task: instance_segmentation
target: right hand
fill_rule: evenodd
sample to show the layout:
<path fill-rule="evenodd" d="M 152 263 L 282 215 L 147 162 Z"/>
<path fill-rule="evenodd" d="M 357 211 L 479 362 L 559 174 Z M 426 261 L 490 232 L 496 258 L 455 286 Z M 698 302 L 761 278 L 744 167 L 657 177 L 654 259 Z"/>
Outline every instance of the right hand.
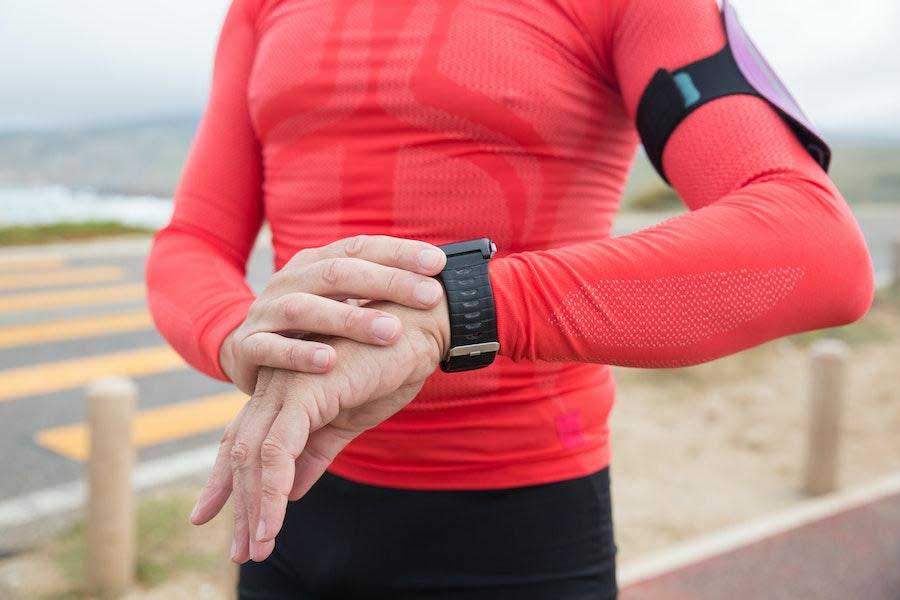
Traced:
<path fill-rule="evenodd" d="M 300 251 L 280 270 L 273 275 L 265 289 L 256 299 L 243 323 L 228 335 L 220 349 L 220 363 L 225 374 L 245 393 L 252 394 L 256 384 L 258 371 L 262 366 L 299 372 L 326 373 L 333 365 L 337 355 L 328 344 L 299 338 L 308 335 L 334 336 L 380 346 L 390 345 L 399 339 L 402 329 L 400 321 L 390 313 L 357 305 L 346 300 L 382 300 L 416 309 L 433 309 L 443 297 L 441 285 L 431 277 L 443 269 L 447 258 L 440 249 L 424 242 L 390 237 L 361 235 L 340 240 L 325 246 Z"/>

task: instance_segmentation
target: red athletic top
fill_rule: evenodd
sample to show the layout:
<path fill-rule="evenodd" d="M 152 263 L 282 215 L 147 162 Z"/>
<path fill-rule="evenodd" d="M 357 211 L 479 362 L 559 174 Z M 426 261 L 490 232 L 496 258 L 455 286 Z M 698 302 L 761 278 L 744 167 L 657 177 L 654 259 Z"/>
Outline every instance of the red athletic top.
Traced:
<path fill-rule="evenodd" d="M 225 21 L 217 54 L 211 97 L 177 192 L 173 222 L 158 234 L 148 265 L 149 303 L 160 330 L 192 366 L 223 379 L 217 356 L 221 342 L 243 319 L 254 297 L 244 280 L 245 263 L 264 218 L 271 226 L 277 268 L 297 251 L 356 234 L 383 234 L 440 243 L 485 236 L 496 241 L 500 253 L 489 265 L 497 307 L 501 354 L 490 368 L 460 375 L 436 372 L 410 406 L 347 446 L 330 469 L 336 474 L 375 485 L 432 489 L 509 487 L 579 477 L 606 465 L 610 457 L 607 419 L 615 393 L 609 365 L 672 367 L 707 361 L 793 332 L 848 323 L 867 311 L 873 292 L 871 262 L 856 222 L 833 184 L 764 101 L 744 95 L 720 99 L 697 110 L 675 131 L 664 154 L 665 170 L 691 212 L 631 236 L 608 237 L 638 140 L 632 124 L 639 97 L 656 68 L 676 68 L 720 50 L 725 40 L 715 0 L 235 0 Z"/>

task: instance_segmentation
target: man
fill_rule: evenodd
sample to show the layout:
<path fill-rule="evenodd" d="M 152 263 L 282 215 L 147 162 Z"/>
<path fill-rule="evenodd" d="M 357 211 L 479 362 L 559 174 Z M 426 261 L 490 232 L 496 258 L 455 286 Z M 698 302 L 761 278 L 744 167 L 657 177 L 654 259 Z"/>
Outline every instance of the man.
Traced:
<path fill-rule="evenodd" d="M 192 365 L 211 376 L 232 381 L 252 397 L 226 431 L 216 465 L 191 519 L 198 525 L 212 519 L 231 495 L 236 516 L 232 559 L 243 564 L 240 587 L 243 598 L 604 598 L 616 595 L 608 468 L 610 456 L 607 420 L 615 391 L 608 364 L 672 368 L 707 361 L 793 332 L 851 322 L 865 313 L 872 299 L 872 266 L 858 226 L 827 174 L 828 149 L 773 83 L 754 83 L 754 56 L 726 2 L 724 22 L 714 0 L 397 0 L 235 0 L 223 26 L 210 101 L 179 187 L 172 223 L 157 236 L 148 267 L 150 303 L 159 329 Z M 611 239 L 610 227 L 639 136 L 658 170 L 674 186 L 691 212 L 634 235 Z M 243 280 L 247 257 L 264 218 L 271 229 L 278 271 L 258 298 Z"/>

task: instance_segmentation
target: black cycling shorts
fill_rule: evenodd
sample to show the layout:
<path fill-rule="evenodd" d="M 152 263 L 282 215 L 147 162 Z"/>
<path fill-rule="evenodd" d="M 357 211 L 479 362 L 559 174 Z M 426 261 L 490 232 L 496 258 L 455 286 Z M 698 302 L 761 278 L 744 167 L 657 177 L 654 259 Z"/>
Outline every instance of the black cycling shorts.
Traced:
<path fill-rule="evenodd" d="M 418 491 L 384 488 L 356 483 L 327 473 L 301 501 L 289 503 L 286 518 L 272 555 L 262 563 L 248 563 L 241 567 L 239 589 L 240 600 L 279 600 L 370 599 L 423 600 L 427 599 L 604 600 L 616 597 L 615 558 L 608 469 L 589 476 L 550 484 L 499 490 Z"/>

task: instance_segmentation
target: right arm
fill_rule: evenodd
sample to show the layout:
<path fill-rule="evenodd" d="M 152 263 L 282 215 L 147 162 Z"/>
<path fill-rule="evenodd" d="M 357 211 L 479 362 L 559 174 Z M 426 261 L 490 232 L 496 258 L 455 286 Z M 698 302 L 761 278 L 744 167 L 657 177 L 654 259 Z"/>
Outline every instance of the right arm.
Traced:
<path fill-rule="evenodd" d="M 176 192 L 174 213 L 170 224 L 156 235 L 146 268 L 149 305 L 158 329 L 174 348 L 196 369 L 218 379 L 227 379 L 219 363 L 219 349 L 226 336 L 244 320 L 255 297 L 245 280 L 246 263 L 261 225 L 263 216 L 261 189 L 262 173 L 260 149 L 252 128 L 247 105 L 246 90 L 255 50 L 254 12 L 256 2 L 238 2 L 232 4 L 222 29 L 217 50 L 210 98 Z"/>
<path fill-rule="evenodd" d="M 246 93 L 256 47 L 255 23 L 259 0 L 235 0 L 227 15 L 218 44 L 210 98 L 176 193 L 173 221 L 156 236 L 147 266 L 149 305 L 159 331 L 191 366 L 220 380 L 231 380 L 245 392 L 252 393 L 259 365 L 305 372 L 324 372 L 332 367 L 336 355 L 328 344 L 295 338 L 307 333 L 343 337 L 372 345 L 389 345 L 400 339 L 400 320 L 385 311 L 359 307 L 343 302 L 347 298 L 386 300 L 417 309 L 432 309 L 443 295 L 439 284 L 428 277 L 443 269 L 444 253 L 427 243 L 379 236 L 358 236 L 299 252 L 271 280 L 263 293 L 256 298 L 245 279 L 246 264 L 263 219 L 261 150 L 251 122 Z"/>

